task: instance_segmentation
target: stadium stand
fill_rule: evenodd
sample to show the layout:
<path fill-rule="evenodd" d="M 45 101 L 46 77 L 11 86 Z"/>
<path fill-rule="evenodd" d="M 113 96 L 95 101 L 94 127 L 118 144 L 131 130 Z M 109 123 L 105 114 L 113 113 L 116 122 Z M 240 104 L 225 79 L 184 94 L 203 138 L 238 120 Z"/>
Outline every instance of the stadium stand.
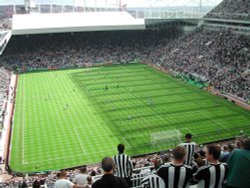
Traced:
<path fill-rule="evenodd" d="M 30 36 L 29 40 L 25 37 L 20 37 L 10 42 L 6 51 L 0 59 L 6 68 L 14 70 L 39 70 L 47 68 L 81 67 L 89 64 L 108 63 L 128 63 L 137 60 L 143 62 L 145 61 L 160 65 L 173 72 L 177 72 L 188 77 L 194 76 L 200 78 L 219 91 L 232 95 L 247 103 L 250 99 L 249 64 L 247 63 L 249 60 L 250 39 L 247 35 L 236 33 L 232 30 L 225 29 L 215 30 L 206 29 L 201 27 L 189 34 L 183 35 L 176 30 L 166 31 L 167 30 L 157 31 L 134 31 L 89 33 L 61 34 L 49 36 Z M 178 34 L 171 34 L 172 31 Z M 18 48 L 22 44 L 22 49 Z"/>
<path fill-rule="evenodd" d="M 167 151 L 155 154 L 132 158 L 133 163 L 135 167 L 134 172 L 132 178 L 132 187 L 137 188 L 141 187 L 140 183 L 142 180 L 144 178 L 155 173 L 159 167 L 159 166 L 163 165 L 168 162 L 173 160 L 172 149 Z M 46 172 L 28 175 L 23 174 L 21 178 L 18 174 L 14 174 L 11 178 L 4 182 L 0 183 L 0 187 L 11 187 L 15 188 L 21 186 L 25 182 L 28 187 L 32 187 L 33 183 L 36 182 L 46 184 L 47 187 L 50 188 L 54 187 L 54 184 L 57 179 L 57 175 L 58 171 L 54 171 L 50 172 Z M 233 150 L 229 153 L 231 153 L 242 148 L 246 137 L 241 135 L 240 136 L 235 138 L 236 139 L 216 143 L 222 147 L 227 146 L 233 147 Z M 96 182 L 96 180 L 100 179 L 102 173 L 101 169 L 101 165 L 99 164 L 88 165 L 87 170 L 88 175 L 94 174 L 93 178 Z M 75 168 L 77 169 L 66 170 L 68 179 L 73 182 L 75 176 L 80 173 L 80 168 Z M 205 151 L 206 145 L 200 145 L 196 151 L 199 156 Z M 203 163 L 200 167 L 205 165 L 209 165 L 209 163 Z M 156 163 L 157 160 L 160 164 Z M 223 155 L 223 151 L 222 153 L 221 155 Z M 246 167 L 249 168 L 249 166 Z"/>
<path fill-rule="evenodd" d="M 13 10 L 13 6 L 9 6 L 9 5 L 7 6 L 1 6 L 0 11 L 0 31 L 3 30 L 7 30 L 11 29 L 12 25 L 12 15 L 14 14 Z"/>
<path fill-rule="evenodd" d="M 191 33 L 183 36 L 177 28 L 175 31 L 137 31 L 115 32 L 84 33 L 32 36 L 16 37 L 10 43 L 6 52 L 0 59 L 0 107 L 2 107 L 6 98 L 10 75 L 10 70 L 19 71 L 26 71 L 72 67 L 81 67 L 90 64 L 98 65 L 104 62 L 119 63 L 128 63 L 134 61 L 149 62 L 161 66 L 165 68 L 174 74 L 179 74 L 188 78 L 194 76 L 205 79 L 212 87 L 222 92 L 235 97 L 245 102 L 249 102 L 250 98 L 250 69 L 249 62 L 250 38 L 246 34 L 238 33 L 230 29 L 220 28 L 216 30 L 211 30 L 204 27 L 201 27 Z M 224 0 L 222 3 L 206 16 L 206 18 L 226 19 L 249 20 L 250 6 L 249 0 Z M 132 158 L 135 170 L 132 179 L 133 187 L 140 187 L 140 182 L 148 173 L 152 169 L 157 158 L 163 164 L 173 159 L 171 150 L 162 153 Z M 26 175 L 23 177 L 14 176 L 4 183 L 0 183 L 0 187 L 15 187 L 26 186 L 31 187 L 34 182 L 38 184 L 45 184 L 49 187 L 53 187 L 58 173 L 53 171 L 30 176 Z M 242 137 L 235 140 L 223 143 L 220 143 L 222 148 L 227 145 L 230 150 L 226 150 L 224 154 L 229 155 L 234 151 L 241 148 Z M 87 171 L 89 175 L 94 174 L 97 180 L 101 175 L 100 164 L 89 165 Z M 196 165 L 201 167 L 207 164 L 202 156 L 204 147 L 202 145 L 197 151 Z M 67 170 L 67 177 L 73 181 L 74 177 L 79 173 L 79 169 Z M 61 11 L 61 7 L 53 7 L 53 11 L 57 12 Z M 41 7 L 42 11 L 48 12 L 50 7 Z M 4 15 L 5 14 L 9 15 L 10 9 L 6 8 Z M 64 7 L 65 11 L 71 11 L 71 7 Z M 223 151 L 220 159 L 223 159 Z"/>
<path fill-rule="evenodd" d="M 205 18 L 222 19 L 239 20 L 243 20 L 249 21 L 250 19 L 250 1 L 248 0 L 223 0 L 220 4 L 205 16 Z"/>
<path fill-rule="evenodd" d="M 13 10 L 13 6 L 9 5 L 5 5 L 7 6 L 1 6 L 0 13 L 0 18 L 1 20 L 5 18 L 11 18 L 14 13 Z"/>
<path fill-rule="evenodd" d="M 67 34 L 61 34 L 49 36 L 48 35 L 40 36 L 30 36 L 28 40 L 26 37 L 16 38 L 15 42 L 9 44 L 5 54 L 0 58 L 7 69 L 20 69 L 25 67 L 28 69 L 35 70 L 41 68 L 56 67 L 54 68 L 73 67 L 80 67 L 86 64 L 96 64 L 105 62 L 120 63 L 127 63 L 139 58 L 143 58 L 146 59 L 149 53 L 154 50 L 155 46 L 159 46 L 167 35 L 172 36 L 171 31 L 161 31 L 157 32 L 153 31 L 134 31 L 114 32 L 74 33 L 73 35 Z M 20 51 L 19 45 L 23 45 L 23 50 Z"/>
<path fill-rule="evenodd" d="M 5 107 L 4 103 L 6 99 L 7 100 L 8 91 L 8 87 L 10 80 L 10 72 L 3 68 L 0 68 L 0 116 L 1 114 L 0 119 L 0 125 L 2 126 L 4 115 L 5 108 L 4 105 Z"/>
<path fill-rule="evenodd" d="M 246 102 L 249 100 L 250 93 L 249 92 L 249 66 L 247 62 L 249 59 L 249 44 L 250 40 L 248 36 L 234 33 L 233 31 L 223 29 L 219 31 L 208 30 L 201 28 L 192 33 L 174 41 L 173 46 L 165 48 L 166 55 L 162 59 L 162 65 L 169 69 L 186 74 L 191 75 L 195 73 L 208 80 L 211 85 L 222 92 L 234 95 Z M 158 63 L 156 59 L 154 63 Z"/>

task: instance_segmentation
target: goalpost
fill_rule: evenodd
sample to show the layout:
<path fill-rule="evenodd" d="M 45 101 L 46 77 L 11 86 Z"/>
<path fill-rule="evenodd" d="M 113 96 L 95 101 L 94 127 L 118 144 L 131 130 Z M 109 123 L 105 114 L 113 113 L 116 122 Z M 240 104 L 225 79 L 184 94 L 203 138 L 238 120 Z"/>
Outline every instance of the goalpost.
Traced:
<path fill-rule="evenodd" d="M 170 144 L 171 146 L 175 146 L 179 143 L 181 143 L 181 141 L 182 135 L 180 131 L 176 129 L 174 129 L 172 130 L 159 132 L 151 133 L 151 145 L 155 147 L 156 147 L 160 144 L 163 143 L 168 145 Z"/>

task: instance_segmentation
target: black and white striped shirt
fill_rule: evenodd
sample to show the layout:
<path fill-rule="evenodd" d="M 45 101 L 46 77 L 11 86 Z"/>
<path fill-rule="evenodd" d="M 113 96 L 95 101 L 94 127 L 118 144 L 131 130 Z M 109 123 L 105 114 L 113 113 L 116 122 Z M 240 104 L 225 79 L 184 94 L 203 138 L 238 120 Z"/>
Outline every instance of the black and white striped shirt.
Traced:
<path fill-rule="evenodd" d="M 143 179 L 141 183 L 141 187 L 144 188 L 165 188 L 165 184 L 163 179 L 159 176 L 155 174 L 151 174 L 149 175 L 144 178 Z"/>
<path fill-rule="evenodd" d="M 208 188 L 222 188 L 223 186 L 223 184 L 226 178 L 227 172 L 227 164 L 225 163 L 220 163 L 216 165 L 212 164 L 211 164 L 207 166 L 204 166 L 198 169 L 197 173 L 194 174 L 194 179 L 199 181 L 197 187 Z"/>
<path fill-rule="evenodd" d="M 186 153 L 185 160 L 184 164 L 189 165 L 193 164 L 192 163 L 192 159 L 193 161 L 194 154 L 196 147 L 196 143 L 194 142 L 187 142 L 179 144 L 179 146 L 184 146 L 186 149 Z"/>
<path fill-rule="evenodd" d="M 140 174 L 133 174 L 131 179 L 132 185 L 132 187 L 139 187 L 141 184 L 142 179 L 144 178 L 145 174 L 138 173 Z"/>
<path fill-rule="evenodd" d="M 133 169 L 133 168 L 131 160 L 129 156 L 124 154 L 118 154 L 113 157 L 116 167 L 116 176 L 124 178 L 128 178 L 131 177 Z"/>
<path fill-rule="evenodd" d="M 164 180 L 166 188 L 182 188 L 186 187 L 189 182 L 190 179 L 192 178 L 193 172 L 191 167 L 186 165 L 182 165 L 176 166 L 171 163 L 166 163 L 166 164 L 161 166 L 157 172 L 158 175 Z"/>
<path fill-rule="evenodd" d="M 165 184 L 163 179 L 157 175 L 156 174 L 152 174 L 147 176 L 142 180 L 141 185 L 141 187 L 144 188 L 165 188 Z"/>

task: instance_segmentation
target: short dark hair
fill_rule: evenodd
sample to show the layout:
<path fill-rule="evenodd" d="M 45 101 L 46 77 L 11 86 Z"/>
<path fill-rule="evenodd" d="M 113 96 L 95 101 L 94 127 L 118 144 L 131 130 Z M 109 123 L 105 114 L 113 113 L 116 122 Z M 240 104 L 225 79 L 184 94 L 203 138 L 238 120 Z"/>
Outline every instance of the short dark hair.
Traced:
<path fill-rule="evenodd" d="M 213 158 L 216 160 L 218 160 L 221 154 L 221 147 L 219 145 L 215 144 L 212 144 L 207 146 L 208 154 L 213 155 Z"/>
<path fill-rule="evenodd" d="M 81 173 L 83 173 L 87 172 L 87 167 L 88 166 L 84 165 L 80 168 Z"/>
<path fill-rule="evenodd" d="M 92 177 L 90 176 L 87 177 L 87 182 L 90 183 L 92 182 Z"/>
<path fill-rule="evenodd" d="M 187 133 L 185 136 L 186 139 L 192 139 L 192 134 L 191 133 Z"/>
<path fill-rule="evenodd" d="M 90 174 L 92 176 L 96 176 L 96 171 L 94 170 L 92 170 Z"/>
<path fill-rule="evenodd" d="M 243 148 L 246 150 L 250 150 L 250 138 L 246 139 L 243 143 Z"/>
<path fill-rule="evenodd" d="M 228 150 L 231 151 L 233 151 L 234 147 L 234 145 L 230 144 L 228 146 Z"/>
<path fill-rule="evenodd" d="M 123 153 L 125 149 L 125 148 L 124 144 L 119 144 L 117 147 L 119 153 Z"/>
<path fill-rule="evenodd" d="M 201 157 L 201 158 L 205 158 L 206 157 L 205 152 L 204 150 L 202 150 L 198 151 L 198 152 Z"/>
<path fill-rule="evenodd" d="M 179 160 L 183 160 L 185 156 L 186 152 L 186 151 L 185 147 L 181 146 L 177 146 L 173 151 L 173 155 L 174 159 Z"/>
<path fill-rule="evenodd" d="M 198 152 L 194 152 L 194 158 L 195 160 L 199 158 L 200 158 L 200 156 Z"/>
<path fill-rule="evenodd" d="M 59 178 L 67 176 L 67 172 L 65 170 L 61 170 L 57 175 L 58 179 Z"/>
<path fill-rule="evenodd" d="M 110 157 L 107 157 L 103 158 L 103 159 L 101 163 L 102 167 L 102 169 L 106 172 L 110 172 L 113 168 L 114 170 L 114 162 L 112 158 Z"/>
<path fill-rule="evenodd" d="M 154 162 L 154 167 L 156 170 L 160 167 L 162 162 L 161 161 L 160 159 L 155 159 Z"/>

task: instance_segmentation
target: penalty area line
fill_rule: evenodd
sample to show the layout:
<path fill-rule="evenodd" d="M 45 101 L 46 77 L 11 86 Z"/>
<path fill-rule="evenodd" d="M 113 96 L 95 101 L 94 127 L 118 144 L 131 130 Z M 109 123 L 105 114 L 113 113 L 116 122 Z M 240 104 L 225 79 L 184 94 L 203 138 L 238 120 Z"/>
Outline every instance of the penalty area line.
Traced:
<path fill-rule="evenodd" d="M 85 155 L 87 153 L 84 147 L 81 142 L 80 138 L 77 132 L 76 127 L 74 127 L 74 132 L 80 145 L 83 152 Z"/>
<path fill-rule="evenodd" d="M 90 156 L 94 154 L 101 154 L 105 155 L 106 152 L 110 152 L 114 153 L 117 151 L 114 149 L 110 150 L 103 150 L 99 152 L 94 152 L 83 154 L 75 155 L 71 156 L 59 157 L 42 160 L 36 161 L 27 162 L 26 160 L 25 164 L 22 165 L 25 165 L 34 164 L 41 163 L 45 162 L 58 160 L 65 159 L 73 158 L 83 156 Z"/>
<path fill-rule="evenodd" d="M 216 120 L 215 120 L 206 114 L 202 113 L 201 113 L 203 116 L 209 119 L 213 122 L 214 122 L 220 126 L 218 127 L 223 127 L 227 130 L 228 130 L 230 129 L 218 121 Z"/>
<path fill-rule="evenodd" d="M 128 142 L 124 136 L 123 138 L 122 138 L 128 147 L 126 148 L 131 148 L 130 144 Z"/>

